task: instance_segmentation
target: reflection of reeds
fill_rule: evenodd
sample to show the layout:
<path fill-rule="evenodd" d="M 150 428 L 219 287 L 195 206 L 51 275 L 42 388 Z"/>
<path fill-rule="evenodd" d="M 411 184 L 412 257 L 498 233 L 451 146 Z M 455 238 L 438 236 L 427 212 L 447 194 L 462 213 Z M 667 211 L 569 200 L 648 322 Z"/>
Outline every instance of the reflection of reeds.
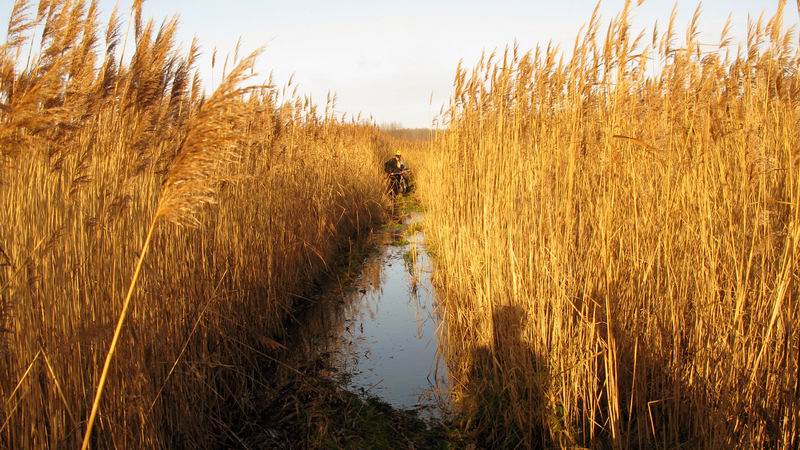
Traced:
<path fill-rule="evenodd" d="M 691 20 L 684 44 L 675 45 L 675 13 L 664 33 L 634 34 L 627 23 L 633 2 L 627 2 L 624 11 L 612 21 L 604 38 L 595 13 L 567 59 L 551 46 L 524 55 L 515 48 L 484 58 L 472 72 L 458 68 L 448 130 L 436 138 L 419 181 L 427 209 L 427 236 L 436 252 L 438 282 L 448 294 L 443 304 L 449 365 L 459 397 L 483 389 L 501 393 L 506 405 L 493 416 L 473 417 L 473 425 L 491 437 L 538 447 L 545 439 L 556 445 L 608 445 L 613 447 L 794 448 L 800 445 L 800 409 L 798 383 L 800 337 L 796 258 L 800 229 L 798 174 L 798 55 L 790 34 L 782 29 L 782 10 L 773 19 L 750 22 L 747 45 L 741 53 L 731 50 L 728 26 L 718 47 L 703 46 L 698 39 L 698 13 Z M 530 319 L 514 349 L 504 348 L 495 331 L 508 325 L 492 316 L 497 304 L 522 308 Z M 474 377 L 476 364 L 490 366 L 484 377 Z M 544 438 L 536 430 L 547 428 Z"/>
<path fill-rule="evenodd" d="M 412 237 L 409 242 L 408 249 L 403 255 L 405 266 L 410 280 L 409 285 L 410 293 L 414 296 L 416 296 L 420 279 L 420 269 L 417 256 L 418 256 L 417 241 Z"/>
<path fill-rule="evenodd" d="M 5 344 L 0 355 L 1 441 L 11 448 L 76 447 L 84 433 L 81 419 L 98 410 L 91 447 L 179 448 L 195 445 L 214 447 L 235 416 L 248 412 L 247 392 L 258 372 L 259 354 L 272 352 L 273 342 L 262 337 L 278 330 L 293 299 L 304 292 L 338 251 L 343 237 L 367 230 L 381 215 L 382 180 L 375 151 L 383 142 L 372 128 L 343 123 L 317 113 L 314 105 L 299 98 L 281 98 L 273 87 L 239 90 L 253 59 L 232 62 L 215 92 L 206 98 L 194 65 L 200 48 L 195 42 L 186 53 L 175 47 L 176 21 L 167 21 L 160 27 L 142 18 L 135 6 L 132 42 L 124 42 L 119 14 L 113 14 L 105 31 L 99 29 L 96 2 L 55 0 L 39 2 L 37 9 L 23 1 L 15 2 L 7 41 L 0 49 L 0 327 Z M 92 401 L 113 335 L 118 339 L 101 402 Z M 135 269 L 141 277 L 126 296 Z M 34 30 L 41 42 L 30 42 Z"/>

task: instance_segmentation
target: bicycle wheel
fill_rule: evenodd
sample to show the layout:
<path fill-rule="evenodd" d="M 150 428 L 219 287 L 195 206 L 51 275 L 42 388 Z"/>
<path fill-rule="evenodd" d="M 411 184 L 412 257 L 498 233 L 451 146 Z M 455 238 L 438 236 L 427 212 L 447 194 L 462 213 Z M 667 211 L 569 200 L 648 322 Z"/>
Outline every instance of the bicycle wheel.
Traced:
<path fill-rule="evenodd" d="M 388 181 L 387 189 L 387 193 L 391 198 L 395 198 L 396 197 L 398 188 L 397 187 L 397 181 L 394 177 L 390 177 Z"/>

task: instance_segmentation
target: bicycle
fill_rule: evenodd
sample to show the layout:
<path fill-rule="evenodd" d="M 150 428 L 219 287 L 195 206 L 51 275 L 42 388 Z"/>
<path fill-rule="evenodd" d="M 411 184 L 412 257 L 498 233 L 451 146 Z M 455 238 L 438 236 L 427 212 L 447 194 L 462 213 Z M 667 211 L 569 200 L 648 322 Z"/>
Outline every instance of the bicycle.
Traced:
<path fill-rule="evenodd" d="M 404 170 L 399 172 L 387 174 L 388 181 L 387 192 L 392 199 L 396 198 L 397 194 L 406 194 L 408 191 L 408 183 L 406 175 L 408 174 L 409 170 Z"/>

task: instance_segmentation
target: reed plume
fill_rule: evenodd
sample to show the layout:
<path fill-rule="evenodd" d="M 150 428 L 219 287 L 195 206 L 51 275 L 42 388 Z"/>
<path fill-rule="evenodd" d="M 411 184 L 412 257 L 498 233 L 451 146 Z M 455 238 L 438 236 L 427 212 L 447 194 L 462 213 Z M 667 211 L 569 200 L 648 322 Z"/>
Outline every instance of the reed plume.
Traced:
<path fill-rule="evenodd" d="M 189 125 L 189 130 L 179 148 L 165 179 L 156 211 L 150 223 L 115 329 L 98 384 L 82 445 L 83 450 L 89 448 L 92 431 L 110 366 L 127 316 L 133 294 L 154 232 L 161 218 L 177 224 L 199 226 L 198 213 L 203 206 L 214 203 L 220 184 L 227 179 L 225 170 L 238 159 L 237 150 L 241 145 L 236 125 L 245 119 L 247 111 L 241 96 L 254 88 L 238 86 L 251 76 L 246 73 L 252 70 L 260 49 L 240 62 L 204 105 Z"/>
<path fill-rule="evenodd" d="M 650 40 L 630 29 L 635 2 L 628 1 L 602 34 L 597 9 L 576 39 L 569 58 L 549 44 L 523 54 L 514 47 L 484 56 L 472 70 L 457 67 L 451 104 L 441 119 L 446 126 L 430 146 L 418 184 L 428 210 L 427 235 L 437 261 L 435 277 L 442 296 L 443 342 L 457 402 L 464 407 L 464 425 L 485 447 L 700 448 L 795 448 L 800 444 L 798 390 L 800 335 L 796 256 L 800 223 L 795 206 L 800 202 L 798 187 L 798 55 L 791 30 L 783 28 L 785 0 L 770 19 L 751 19 L 742 51 L 731 50 L 730 25 L 725 26 L 718 45 L 703 44 L 699 6 L 679 39 L 675 7 L 663 32 L 654 29 Z M 530 320 L 518 339 L 512 339 L 508 321 L 495 313 L 510 306 Z"/>
<path fill-rule="evenodd" d="M 0 317 L 4 350 L 0 352 L 0 439 L 10 448 L 75 447 L 84 442 L 98 448 L 177 448 L 195 445 L 222 447 L 236 416 L 249 413 L 252 381 L 262 375 L 270 336 L 276 340 L 294 303 L 326 272 L 326 265 L 341 249 L 341 245 L 381 220 L 382 196 L 376 149 L 383 137 L 373 127 L 317 117 L 313 105 L 282 96 L 269 86 L 247 87 L 255 54 L 232 67 L 216 91 L 206 96 L 196 65 L 200 46 L 194 40 L 184 52 L 176 44 L 177 20 L 154 22 L 145 18 L 138 1 L 128 21 L 136 38 L 127 43 L 123 20 L 115 9 L 104 28 L 98 22 L 98 3 L 89 0 L 15 2 L 10 38 L 0 50 Z M 81 417 L 94 417 L 82 433 Z"/>

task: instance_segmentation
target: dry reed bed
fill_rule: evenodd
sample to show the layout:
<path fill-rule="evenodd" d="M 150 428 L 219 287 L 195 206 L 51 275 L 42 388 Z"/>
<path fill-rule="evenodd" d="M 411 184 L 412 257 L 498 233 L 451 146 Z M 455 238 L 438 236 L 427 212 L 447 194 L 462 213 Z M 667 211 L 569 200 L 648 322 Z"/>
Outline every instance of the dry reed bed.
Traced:
<path fill-rule="evenodd" d="M 194 68 L 199 49 L 195 42 L 187 53 L 175 47 L 176 20 L 157 25 L 142 20 L 141 1 L 134 2 L 132 26 L 135 39 L 125 41 L 120 15 L 115 12 L 104 30 L 97 22 L 97 2 L 54 0 L 31 5 L 16 0 L 6 43 L 0 49 L 0 315 L 3 327 L 0 372 L 0 448 L 74 448 L 80 443 L 103 361 L 133 269 L 162 193 L 163 220 L 156 229 L 111 371 L 93 436 L 94 448 L 156 448 L 213 447 L 220 439 L 233 443 L 238 439 L 230 424 L 252 410 L 251 394 L 260 384 L 257 371 L 276 344 L 263 336 L 275 336 L 291 305 L 324 272 L 343 244 L 381 218 L 382 181 L 376 149 L 384 144 L 375 129 L 339 122 L 301 98 L 283 99 L 271 85 L 247 89 L 255 56 L 233 58 L 223 82 L 206 98 Z M 219 202 L 217 207 L 197 209 L 200 204 Z"/>
<path fill-rule="evenodd" d="M 751 21 L 745 48 L 732 48 L 727 27 L 717 46 L 702 45 L 698 39 L 699 8 L 678 46 L 673 15 L 666 29 L 636 35 L 629 27 L 630 1 L 603 34 L 597 12 L 579 35 L 569 58 L 551 46 L 523 54 L 515 48 L 487 56 L 471 71 L 458 67 L 452 104 L 445 116 L 448 127 L 433 142 L 419 185 L 427 207 L 427 235 L 437 262 L 437 284 L 442 287 L 445 347 L 457 399 L 466 410 L 466 425 L 491 446 L 583 445 L 598 448 L 796 448 L 800 443 L 800 349 L 798 267 L 800 236 L 798 57 L 794 34 L 782 28 L 784 1 L 775 17 Z"/>

